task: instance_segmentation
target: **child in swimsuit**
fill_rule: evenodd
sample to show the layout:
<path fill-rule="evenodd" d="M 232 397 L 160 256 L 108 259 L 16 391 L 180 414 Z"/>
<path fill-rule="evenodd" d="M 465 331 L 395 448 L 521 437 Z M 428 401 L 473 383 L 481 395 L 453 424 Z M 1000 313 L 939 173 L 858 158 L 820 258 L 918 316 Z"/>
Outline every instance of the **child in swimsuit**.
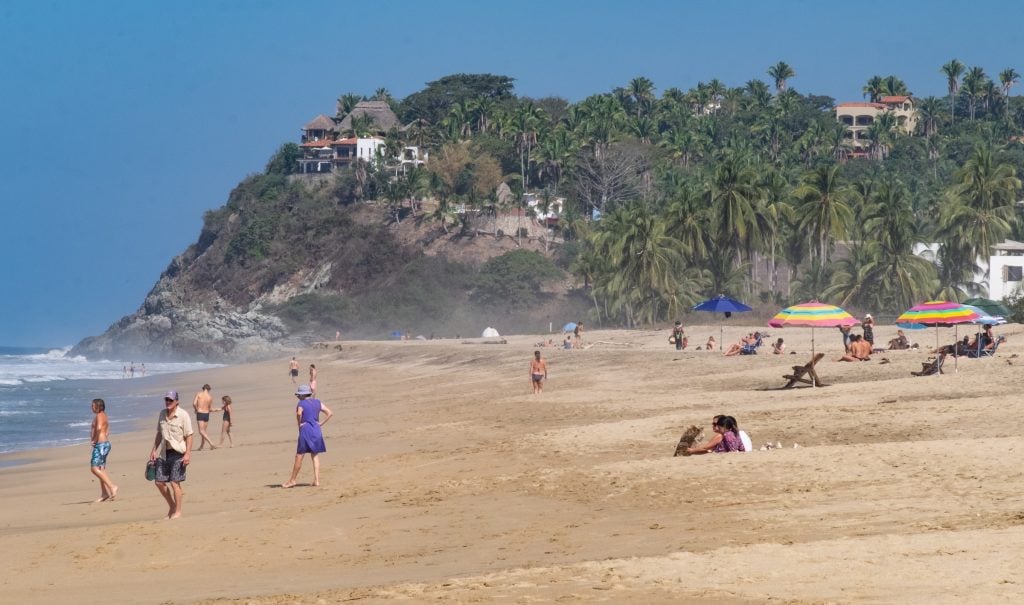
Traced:
<path fill-rule="evenodd" d="M 223 445 L 225 433 L 227 436 L 229 441 L 230 447 L 233 447 L 233 439 L 231 434 L 232 420 L 232 398 L 226 395 L 222 397 L 222 407 L 220 408 L 223 412 L 222 421 L 222 427 L 219 445 Z"/>

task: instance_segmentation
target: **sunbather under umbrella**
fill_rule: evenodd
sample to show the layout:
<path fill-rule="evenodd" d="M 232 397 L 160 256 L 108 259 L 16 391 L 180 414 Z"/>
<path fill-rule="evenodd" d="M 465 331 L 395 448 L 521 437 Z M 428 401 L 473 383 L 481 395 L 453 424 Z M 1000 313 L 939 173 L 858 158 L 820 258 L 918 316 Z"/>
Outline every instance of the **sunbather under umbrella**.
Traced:
<path fill-rule="evenodd" d="M 812 328 L 812 361 L 815 357 L 814 342 L 814 328 L 821 327 L 854 326 L 861 322 L 841 308 L 813 300 L 783 309 L 768 322 L 769 327 L 782 328 L 788 326 L 808 326 Z"/>
<path fill-rule="evenodd" d="M 692 310 L 716 313 L 723 313 L 726 319 L 731 317 L 731 313 L 752 311 L 750 307 L 741 302 L 723 295 L 720 295 L 714 298 L 706 300 L 693 307 Z M 721 351 L 724 343 L 724 328 L 720 323 L 720 334 L 719 345 Z"/>
<path fill-rule="evenodd" d="M 984 317 L 985 313 L 976 307 L 949 301 L 928 301 L 913 307 L 905 312 L 896 319 L 897 325 L 903 328 L 914 329 L 936 326 L 936 345 L 938 349 L 938 327 L 954 327 L 955 343 L 958 338 L 957 326 L 961 324 L 972 323 Z M 958 371 L 957 355 L 954 355 L 954 369 Z"/>

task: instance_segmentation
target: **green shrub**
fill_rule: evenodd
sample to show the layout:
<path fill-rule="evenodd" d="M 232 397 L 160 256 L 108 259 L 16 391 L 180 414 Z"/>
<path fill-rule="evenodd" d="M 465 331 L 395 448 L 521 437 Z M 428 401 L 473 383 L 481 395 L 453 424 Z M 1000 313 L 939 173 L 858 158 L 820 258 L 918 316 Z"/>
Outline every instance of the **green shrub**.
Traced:
<path fill-rule="evenodd" d="M 477 303 L 502 309 L 522 308 L 539 303 L 542 298 L 541 288 L 544 282 L 559 277 L 561 273 L 550 260 L 538 252 L 523 250 L 515 250 L 489 260 L 482 267 L 475 281 L 472 300 Z"/>

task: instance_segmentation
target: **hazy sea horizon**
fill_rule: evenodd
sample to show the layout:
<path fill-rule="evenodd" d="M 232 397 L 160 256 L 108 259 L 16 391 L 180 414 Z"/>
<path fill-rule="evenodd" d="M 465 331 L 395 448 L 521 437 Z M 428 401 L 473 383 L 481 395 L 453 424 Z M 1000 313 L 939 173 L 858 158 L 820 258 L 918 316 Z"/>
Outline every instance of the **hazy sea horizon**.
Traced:
<path fill-rule="evenodd" d="M 142 360 L 91 360 L 66 355 L 70 348 L 20 347 L 0 346 L 0 455 L 48 447 L 77 445 L 88 442 L 92 416 L 90 405 L 93 398 L 101 398 L 105 401 L 113 433 L 133 430 L 138 420 L 154 415 L 154 404 L 162 394 L 161 385 L 168 383 L 165 375 L 219 366 L 215 364 L 188 362 L 146 362 Z M 135 365 L 135 377 L 125 377 L 124 368 Z M 142 376 L 142 364 L 147 375 Z"/>

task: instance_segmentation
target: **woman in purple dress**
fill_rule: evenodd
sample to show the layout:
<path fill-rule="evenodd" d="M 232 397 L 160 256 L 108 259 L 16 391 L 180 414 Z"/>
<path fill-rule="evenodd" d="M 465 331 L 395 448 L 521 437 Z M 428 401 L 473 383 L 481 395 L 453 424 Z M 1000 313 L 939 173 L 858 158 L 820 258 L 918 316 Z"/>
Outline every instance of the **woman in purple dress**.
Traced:
<path fill-rule="evenodd" d="M 321 428 L 333 415 L 332 411 L 317 399 L 311 399 L 312 391 L 309 385 L 300 385 L 294 393 L 299 399 L 296 409 L 296 417 L 299 431 L 296 455 L 291 477 L 282 487 L 287 488 L 295 486 L 297 477 L 301 469 L 303 456 L 308 452 L 311 456 L 314 473 L 313 486 L 319 486 L 319 462 L 318 455 L 326 450 Z M 319 420 L 321 413 L 327 414 L 322 421 Z"/>

